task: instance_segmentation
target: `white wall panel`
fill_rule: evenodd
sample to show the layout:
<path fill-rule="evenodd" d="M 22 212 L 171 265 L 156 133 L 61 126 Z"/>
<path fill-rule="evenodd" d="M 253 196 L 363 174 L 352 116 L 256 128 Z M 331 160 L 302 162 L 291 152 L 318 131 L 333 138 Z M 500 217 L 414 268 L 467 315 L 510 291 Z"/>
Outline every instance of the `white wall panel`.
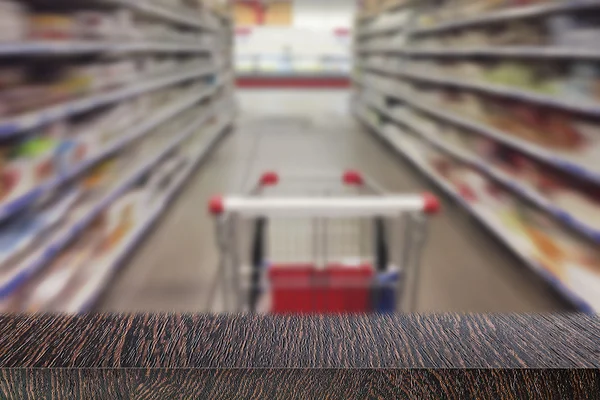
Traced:
<path fill-rule="evenodd" d="M 348 28 L 352 27 L 354 14 L 356 7 L 356 0 L 294 0 L 294 26 L 299 28 L 322 29 L 329 30 L 337 28 Z"/>

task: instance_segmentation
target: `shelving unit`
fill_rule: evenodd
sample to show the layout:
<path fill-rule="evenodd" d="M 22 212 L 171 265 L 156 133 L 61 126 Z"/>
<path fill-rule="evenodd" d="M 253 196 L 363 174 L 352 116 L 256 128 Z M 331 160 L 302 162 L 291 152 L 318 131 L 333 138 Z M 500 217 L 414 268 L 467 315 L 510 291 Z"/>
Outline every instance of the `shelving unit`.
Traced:
<path fill-rule="evenodd" d="M 91 309 L 113 275 L 169 206 L 190 175 L 233 124 L 236 111 L 233 95 L 234 76 L 231 58 L 233 39 L 232 19 L 212 1 L 102 0 L 87 6 L 86 11 L 108 23 L 111 17 L 126 12 L 134 32 L 139 26 L 140 33 L 129 39 L 97 36 L 93 38 L 79 37 L 75 28 L 70 37 L 53 38 L 23 37 L 16 41 L 0 42 L 0 56 L 9 60 L 6 67 L 0 66 L 0 104 L 8 90 L 56 91 L 63 90 L 56 100 L 16 108 L 0 107 L 0 138 L 5 148 L 0 206 L 0 311 L 42 311 L 81 312 Z M 74 6 L 54 10 L 46 3 L 32 0 L 13 4 L 29 24 L 34 24 L 32 16 L 53 14 L 48 19 L 65 21 L 79 11 Z M 28 71 L 40 62 L 48 63 L 47 69 L 55 69 L 59 80 L 32 84 L 22 75 L 13 82 L 4 80 L 16 76 L 14 71 Z M 68 93 L 61 79 L 79 84 L 77 90 Z M 155 30 L 165 36 L 164 40 L 155 36 Z M 145 31 L 154 33 L 144 38 Z"/>
<path fill-rule="evenodd" d="M 600 74 L 584 71 L 600 71 L 600 51 L 595 44 L 600 37 L 600 30 L 586 21 L 593 16 L 600 17 L 600 2 L 584 0 L 566 1 L 541 1 L 526 6 L 508 0 L 501 4 L 482 1 L 432 0 L 372 11 L 367 19 L 357 19 L 355 43 L 354 101 L 357 118 L 477 219 L 528 266 L 541 276 L 560 294 L 581 310 L 592 312 L 600 311 L 600 224 L 596 217 L 600 212 L 600 93 L 594 93 L 593 87 L 600 84 Z M 365 36 L 380 19 L 390 19 L 392 13 L 404 12 L 410 15 L 395 35 Z"/>

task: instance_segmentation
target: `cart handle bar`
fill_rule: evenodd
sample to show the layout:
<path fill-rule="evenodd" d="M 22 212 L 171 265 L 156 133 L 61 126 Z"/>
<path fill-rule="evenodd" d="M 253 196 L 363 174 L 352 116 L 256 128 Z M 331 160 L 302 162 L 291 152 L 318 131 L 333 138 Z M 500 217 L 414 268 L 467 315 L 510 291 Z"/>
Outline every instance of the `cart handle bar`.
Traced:
<path fill-rule="evenodd" d="M 309 197 L 265 198 L 245 197 L 226 197 L 214 196 L 209 203 L 209 211 L 214 215 L 219 215 L 230 212 L 250 217 L 285 216 L 314 217 L 356 217 L 397 216 L 407 212 L 422 212 L 426 214 L 436 214 L 441 208 L 438 198 L 429 193 L 419 195 L 397 196 L 321 198 Z"/>

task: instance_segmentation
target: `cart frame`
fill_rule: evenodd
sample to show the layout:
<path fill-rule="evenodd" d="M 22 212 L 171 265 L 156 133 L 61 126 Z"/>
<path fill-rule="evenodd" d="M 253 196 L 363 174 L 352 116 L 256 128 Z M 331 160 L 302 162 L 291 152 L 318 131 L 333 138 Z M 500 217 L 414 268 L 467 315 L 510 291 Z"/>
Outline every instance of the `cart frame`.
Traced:
<path fill-rule="evenodd" d="M 372 180 L 353 170 L 349 170 L 341 174 L 341 182 L 343 186 L 357 189 L 364 195 L 355 197 L 341 196 L 287 196 L 263 197 L 267 189 L 276 187 L 281 183 L 280 174 L 266 171 L 249 191 L 247 196 L 215 196 L 210 199 L 208 206 L 210 213 L 215 217 L 217 242 L 219 250 L 218 277 L 222 283 L 224 305 L 227 310 L 255 312 L 263 288 L 261 283 L 264 278 L 265 248 L 265 232 L 270 220 L 277 218 L 314 219 L 314 249 L 325 249 L 323 259 L 318 259 L 318 251 L 314 250 L 313 267 L 318 268 L 327 268 L 327 233 L 321 235 L 320 245 L 317 233 L 318 221 L 346 218 L 357 218 L 372 219 L 374 223 L 373 261 L 371 265 L 379 274 L 390 267 L 391 251 L 396 250 L 395 246 L 390 246 L 386 221 L 402 220 L 403 244 L 398 247 L 398 277 L 396 285 L 397 298 L 396 307 L 409 311 L 415 309 L 418 292 L 420 256 L 427 237 L 427 217 L 440 211 L 440 202 L 434 195 L 427 193 L 416 195 L 388 195 Z M 251 232 L 253 236 L 250 246 L 250 270 L 243 270 L 240 254 L 240 224 L 242 220 L 250 220 L 254 223 Z M 340 175 L 321 175 L 307 178 L 323 180 L 333 179 L 340 184 Z M 307 175 L 286 174 L 285 179 L 306 179 Z M 249 282 L 242 282 L 246 275 L 250 275 Z M 234 293 L 232 300 L 227 293 Z M 386 285 L 382 283 L 371 283 L 375 285 Z"/>

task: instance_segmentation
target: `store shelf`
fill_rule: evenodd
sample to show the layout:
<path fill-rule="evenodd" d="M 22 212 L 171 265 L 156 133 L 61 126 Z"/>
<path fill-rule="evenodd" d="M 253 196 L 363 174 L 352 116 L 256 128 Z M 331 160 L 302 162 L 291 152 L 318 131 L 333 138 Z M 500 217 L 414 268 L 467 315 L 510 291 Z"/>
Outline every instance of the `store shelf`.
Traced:
<path fill-rule="evenodd" d="M 77 277 L 76 296 L 69 292 L 62 293 L 58 301 L 69 300 L 68 309 L 73 312 L 90 305 L 114 272 L 164 212 L 193 169 L 213 147 L 233 118 L 231 54 L 227 54 L 234 35 L 231 17 L 220 13 L 209 0 L 200 0 L 197 4 L 151 0 L 99 0 L 96 8 L 102 30 L 118 17 L 114 12 L 128 9 L 133 17 L 130 28 L 143 36 L 126 38 L 82 39 L 3 41 L 0 45 L 0 57 L 10 61 L 1 81 L 9 89 L 4 97 L 4 117 L 0 117 L 0 138 L 9 152 L 4 156 L 11 163 L 5 174 L 12 184 L 0 208 L 3 250 L 0 254 L 0 302 L 3 307 L 50 309 L 54 306 L 43 297 L 67 282 L 64 275 L 54 276 L 57 259 L 67 254 L 102 216 L 143 189 L 146 177 L 151 177 L 147 192 L 150 202 L 139 202 L 140 223 L 109 251 L 88 259 L 89 271 Z M 45 13 L 57 16 L 56 20 L 80 24 L 74 18 L 89 9 L 75 1 L 57 5 L 32 5 L 14 13 L 24 21 L 40 16 L 35 37 L 68 36 L 66 22 L 54 31 L 44 19 Z M 110 175 L 108 187 L 100 186 L 91 191 L 85 189 L 84 180 L 94 168 L 113 156 L 130 166 Z M 60 145 L 60 156 L 51 152 L 52 140 L 44 141 L 47 135 L 56 133 L 72 138 Z M 48 287 L 39 287 L 31 303 L 16 305 L 37 282 L 45 282 Z M 38 70 L 30 67 L 48 62 L 43 81 Z M 30 103 L 26 95 L 40 92 L 45 98 Z M 203 136 L 188 149 L 187 141 L 201 131 Z M 168 176 L 168 187 L 158 188 L 159 178 Z M 95 145 L 71 148 L 71 139 L 77 142 Z M 60 172 L 46 171 L 53 160 Z M 43 173 L 52 173 L 51 178 L 42 180 Z M 128 163 L 129 150 L 136 158 Z M 61 272 L 75 272 L 66 269 L 59 263 Z M 44 281 L 47 272 L 55 279 Z M 29 110 L 14 116 L 14 110 Z M 60 122 L 55 133 L 52 122 Z M 37 110 L 26 107 L 38 103 Z M 151 109 L 145 117 L 138 113 Z M 127 115 L 130 104 L 134 113 Z"/>
<path fill-rule="evenodd" d="M 215 50 L 210 46 L 204 45 L 188 44 L 184 44 L 177 42 L 149 42 L 137 41 L 128 42 L 86 41 L 79 41 L 65 40 L 63 41 L 43 41 L 11 43 L 0 43 L 0 56 L 31 56 L 76 55 L 100 53 L 125 53 L 146 52 L 169 53 L 206 53 Z"/>
<path fill-rule="evenodd" d="M 398 91 L 393 90 L 393 88 L 381 88 L 368 86 L 369 88 L 401 100 L 414 107 L 435 117 L 457 125 L 499 141 L 517 149 L 537 159 L 578 177 L 595 183 L 600 184 L 600 171 L 595 171 L 586 166 L 567 159 L 560 155 L 544 149 L 520 139 L 514 138 L 501 131 L 448 112 L 442 111 L 440 107 L 430 106 L 414 99 L 414 97 L 405 95 Z"/>
<path fill-rule="evenodd" d="M 497 47 L 477 47 L 455 48 L 449 47 L 437 49 L 431 49 L 423 48 L 417 49 L 399 48 L 394 51 L 398 53 L 409 56 L 444 57 L 450 58 L 457 57 L 463 57 L 516 58 L 551 59 L 556 58 L 573 59 L 600 60 L 600 50 L 588 48 L 559 47 L 553 46 L 499 46 Z"/>
<path fill-rule="evenodd" d="M 0 222 L 6 219 L 12 215 L 33 204 L 47 193 L 60 187 L 94 166 L 103 159 L 125 147 L 134 141 L 142 137 L 168 120 L 184 111 L 200 101 L 213 95 L 218 88 L 222 84 L 222 80 L 217 80 L 215 86 L 203 91 L 183 99 L 156 112 L 142 123 L 133 127 L 128 131 L 124 132 L 122 136 L 117 140 L 110 144 L 87 160 L 76 166 L 66 174 L 34 188 L 28 191 L 22 195 L 3 204 L 0 204 Z"/>
<path fill-rule="evenodd" d="M 368 86 L 369 88 L 403 101 L 409 105 L 419 110 L 437 118 L 491 138 L 516 149 L 536 159 L 577 177 L 600 185 L 600 171 L 596 171 L 587 166 L 568 159 L 564 156 L 545 149 L 525 141 L 513 137 L 499 130 L 443 110 L 441 107 L 431 106 L 415 100 L 414 96 L 403 95 L 401 92 L 393 90 L 393 88 L 381 88 Z"/>
<path fill-rule="evenodd" d="M 391 33 L 403 31 L 405 28 L 402 26 L 394 25 L 389 26 L 378 27 L 368 28 L 363 28 L 358 31 L 356 35 L 356 39 L 364 39 L 391 34 Z"/>
<path fill-rule="evenodd" d="M 414 3 L 416 0 L 396 0 L 398 1 L 389 2 L 374 12 L 367 14 L 359 15 L 358 20 L 362 22 L 371 19 L 387 12 L 394 11 L 408 6 Z"/>
<path fill-rule="evenodd" d="M 413 29 L 412 34 L 417 35 L 442 33 L 446 31 L 459 28 L 463 28 L 500 22 L 539 17 L 546 15 L 564 12 L 570 12 L 600 7 L 600 3 L 596 0 L 563 0 L 565 1 L 544 2 L 540 4 L 526 5 L 518 7 L 513 7 L 503 10 L 488 12 L 480 16 L 443 23 L 430 27 L 424 27 Z"/>
<path fill-rule="evenodd" d="M 456 78 L 446 77 L 431 73 L 427 75 L 396 69 L 379 66 L 375 66 L 371 64 L 366 66 L 367 69 L 383 72 L 403 77 L 407 79 L 448 86 L 478 91 L 504 97 L 512 98 L 518 100 L 561 109 L 591 116 L 600 117 L 600 102 L 583 101 L 572 99 L 565 97 L 558 97 L 546 95 L 524 90 L 482 82 L 474 82 Z"/>
<path fill-rule="evenodd" d="M 81 235 L 88 226 L 105 210 L 132 187 L 146 174 L 150 171 L 168 154 L 186 140 L 211 118 L 220 107 L 213 105 L 190 124 L 166 146 L 146 161 L 132 173 L 127 175 L 82 217 L 63 232 L 54 236 L 50 243 L 46 245 L 40 255 L 36 253 L 12 271 L 3 274 L 0 279 L 0 299 L 8 296 L 27 281 L 30 277 L 50 263 L 74 240 Z"/>
<path fill-rule="evenodd" d="M 389 119 L 409 128 L 418 134 L 432 145 L 452 157 L 477 169 L 509 189 L 513 192 L 546 212 L 565 225 L 585 236 L 596 243 L 600 245 L 600 230 L 587 225 L 584 221 L 579 220 L 568 212 L 553 205 L 551 201 L 534 190 L 527 187 L 514 178 L 498 170 L 476 156 L 467 153 L 448 144 L 444 143 L 431 134 L 425 131 L 412 121 L 400 118 L 387 110 L 372 102 L 369 102 L 370 107 L 374 109 Z"/>
<path fill-rule="evenodd" d="M 420 84 L 411 88 L 407 83 L 421 83 L 448 89 L 455 89 L 515 100 L 538 108 L 547 107 L 549 112 L 561 110 L 577 114 L 576 118 L 591 126 L 600 116 L 600 102 L 580 96 L 537 92 L 533 89 L 488 82 L 474 75 L 454 76 L 435 67 L 448 61 L 493 62 L 508 60 L 565 63 L 583 61 L 600 62 L 600 50 L 583 42 L 581 47 L 536 46 L 514 43 L 509 46 L 477 45 L 420 45 L 419 38 L 428 35 L 443 35 L 453 30 L 465 28 L 483 28 L 498 23 L 507 23 L 563 14 L 569 18 L 569 24 L 560 26 L 574 35 L 579 34 L 569 29 L 580 29 L 582 41 L 587 37 L 583 34 L 595 28 L 582 10 L 600 11 L 599 0 L 574 0 L 549 2 L 518 6 L 474 15 L 475 5 L 467 5 L 474 16 L 409 30 L 406 44 L 393 46 L 393 42 L 380 42 L 375 46 L 357 44 L 355 48 L 357 69 L 353 77 L 359 97 L 363 93 L 362 102 L 371 109 L 357 112 L 366 125 L 384 139 L 400 154 L 409 159 L 418 169 L 458 202 L 509 248 L 528 266 L 537 272 L 563 296 L 584 311 L 600 310 L 600 300 L 597 289 L 599 278 L 580 262 L 575 261 L 560 265 L 565 275 L 559 279 L 541 264 L 552 263 L 531 239 L 513 231 L 502 224 L 496 214 L 509 205 L 500 202 L 494 207 L 467 201 L 451 183 L 435 171 L 421 154 L 421 150 L 434 150 L 445 159 L 453 160 L 474 173 L 479 172 L 482 176 L 504 188 L 512 201 L 519 201 L 557 221 L 556 234 L 577 241 L 582 252 L 593 252 L 600 242 L 600 230 L 576 210 L 562 209 L 569 207 L 550 195 L 544 195 L 528 182 L 503 171 L 501 166 L 489 163 L 479 155 L 450 142 L 431 125 L 410 110 L 418 111 L 438 122 L 444 122 L 464 131 L 465 135 L 481 135 L 515 150 L 534 160 L 540 161 L 540 168 L 557 169 L 596 185 L 600 185 L 600 170 L 593 161 L 590 149 L 580 155 L 561 149 L 553 150 L 487 125 L 484 119 L 476 120 L 418 95 Z M 429 61 L 433 67 L 408 69 L 405 65 L 411 58 Z M 408 109 L 387 107 L 387 102 L 380 96 L 368 96 L 376 92 L 388 98 L 400 100 Z M 380 118 L 405 130 L 407 137 L 394 132 L 395 126 L 379 129 Z M 368 54 L 388 56 L 390 63 L 368 61 Z M 450 0 L 437 6 L 445 7 L 456 15 L 461 12 Z M 569 240 L 556 237 L 556 245 L 569 249 Z M 411 10 L 422 16 L 426 9 L 414 6 Z M 511 214 L 514 210 L 506 208 L 506 213 Z M 485 33 L 477 31 L 472 37 Z M 579 189 L 571 187 L 577 194 Z"/>
<path fill-rule="evenodd" d="M 197 18 L 191 17 L 169 9 L 162 6 L 151 3 L 149 0 L 104 0 L 104 2 L 125 7 L 156 17 L 175 23 L 184 25 L 190 27 L 199 29 L 212 31 L 216 29 L 214 26 Z"/>
<path fill-rule="evenodd" d="M 580 310 L 591 314 L 595 313 L 594 308 L 585 300 L 575 293 L 537 262 L 522 252 L 515 244 L 511 238 L 511 234 L 502 230 L 493 220 L 481 210 L 465 201 L 461 195 L 451 186 L 435 173 L 417 157 L 408 150 L 403 148 L 388 138 L 377 125 L 372 123 L 357 111 L 356 116 L 369 130 L 382 140 L 398 154 L 409 160 L 412 164 L 447 194 L 454 199 L 460 204 L 520 259 L 523 263 L 540 276 L 563 297 Z"/>
<path fill-rule="evenodd" d="M 12 117 L 0 119 L 0 139 L 4 139 L 13 137 L 27 130 L 35 129 L 57 120 L 68 117 L 100 107 L 114 103 L 145 93 L 183 82 L 192 79 L 210 75 L 216 73 L 216 68 L 211 67 L 194 71 L 181 72 L 170 76 L 148 80 L 148 81 L 131 85 L 127 87 L 113 90 L 99 94 L 94 94 L 42 109 Z"/>
<path fill-rule="evenodd" d="M 112 262 L 103 271 L 99 271 L 95 279 L 90 282 L 77 293 L 64 311 L 70 313 L 85 313 L 91 310 L 112 276 L 123 264 L 129 255 L 133 252 L 159 219 L 166 211 L 180 189 L 200 163 L 204 160 L 211 150 L 226 133 L 233 123 L 233 114 L 224 118 L 207 134 L 207 138 L 198 154 L 194 155 L 193 160 L 179 176 L 167 191 L 164 198 L 154 212 L 150 213 L 148 217 L 131 235 L 129 239 L 122 247 Z"/>

